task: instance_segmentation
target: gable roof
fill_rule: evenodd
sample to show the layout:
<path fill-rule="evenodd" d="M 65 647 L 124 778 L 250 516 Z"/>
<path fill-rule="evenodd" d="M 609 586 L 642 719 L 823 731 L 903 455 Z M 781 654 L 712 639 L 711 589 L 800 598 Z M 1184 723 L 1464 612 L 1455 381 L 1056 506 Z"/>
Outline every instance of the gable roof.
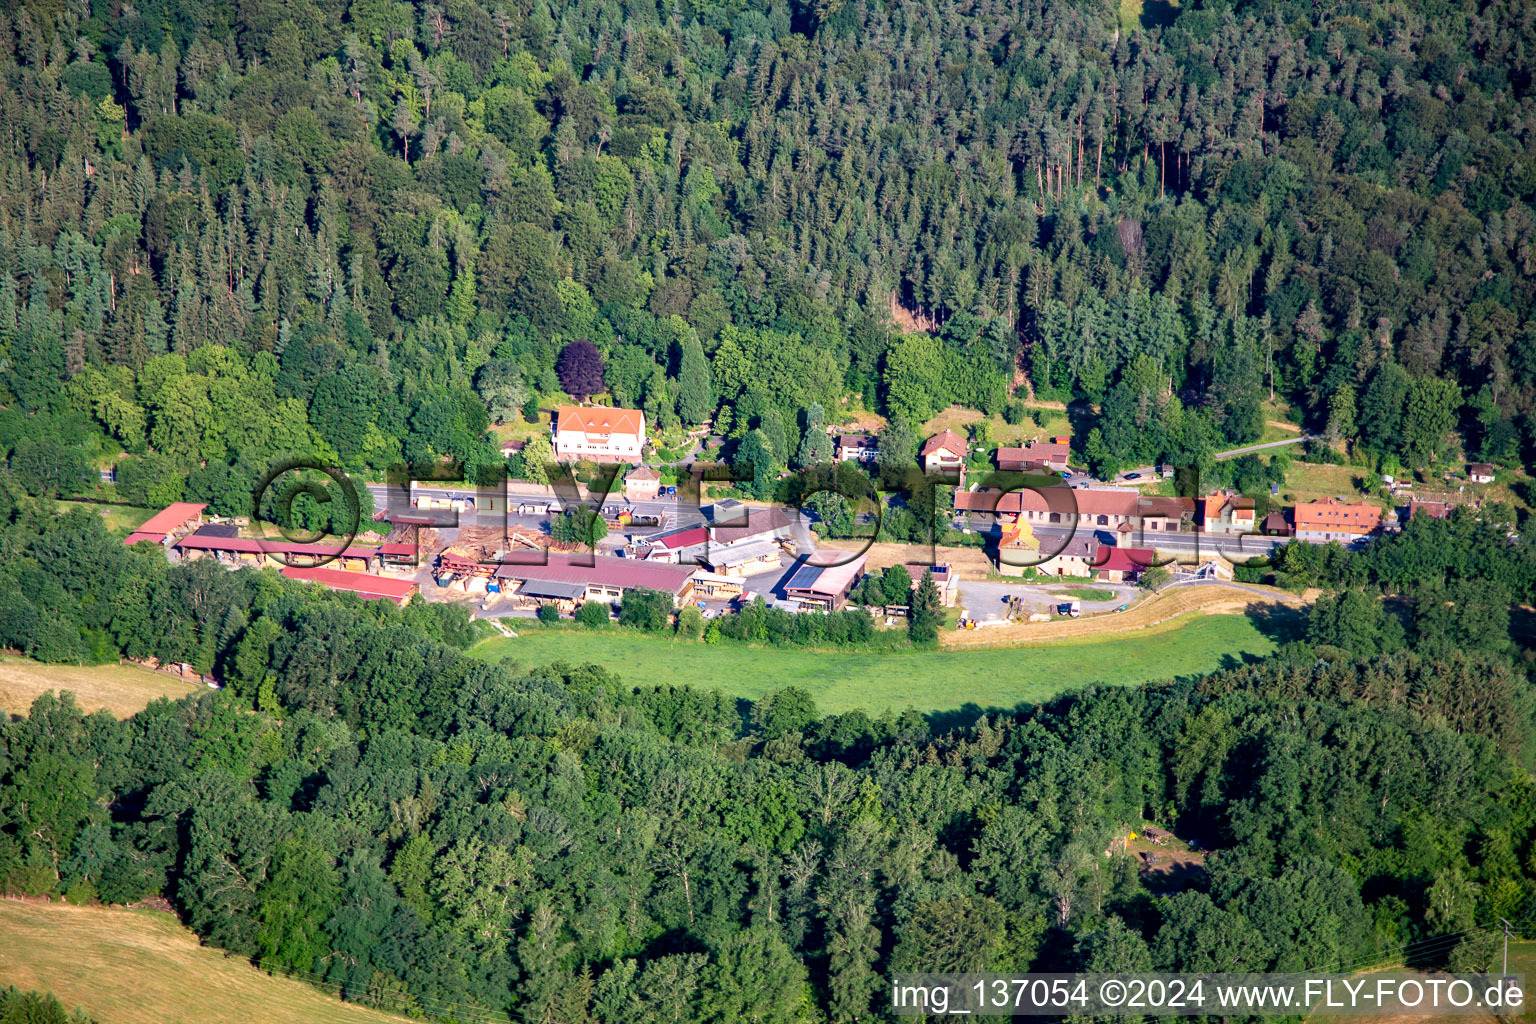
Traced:
<path fill-rule="evenodd" d="M 1107 555 L 1101 564 L 1094 567 L 1107 571 L 1140 572 L 1156 563 L 1155 551 L 1151 549 L 1127 548 L 1116 547 L 1107 549 Z"/>
<path fill-rule="evenodd" d="M 959 456 L 967 454 L 967 442 L 952 430 L 946 429 L 927 439 L 923 444 L 919 453 L 920 457 L 925 457 L 938 451 L 945 450 Z"/>
<path fill-rule="evenodd" d="M 660 474 L 656 469 L 646 466 L 640 466 L 630 471 L 625 477 L 625 481 L 648 482 L 660 480 Z"/>
<path fill-rule="evenodd" d="M 201 514 L 206 505 L 197 503 L 175 502 L 152 516 L 136 529 L 124 540 L 124 544 L 129 546 L 145 540 L 163 544 L 170 533 Z"/>
<path fill-rule="evenodd" d="M 544 562 L 504 562 L 494 574 L 501 579 L 533 580 L 613 586 L 623 589 L 641 587 L 678 594 L 692 577 L 697 567 L 666 564 L 600 555 L 578 555 L 549 553 Z"/>
<path fill-rule="evenodd" d="M 796 568 L 784 586 L 786 593 L 791 590 L 824 595 L 837 595 L 847 589 L 862 573 L 867 560 L 867 555 L 829 549 L 816 552 L 813 557 L 831 560 L 847 560 L 835 565 L 804 562 Z"/>
<path fill-rule="evenodd" d="M 876 446 L 878 442 L 877 435 L 862 433 L 844 433 L 836 436 L 835 444 L 840 447 L 861 447 L 866 448 Z"/>
<path fill-rule="evenodd" d="M 579 431 L 584 433 L 611 434 L 615 433 L 639 435 L 643 429 L 644 415 L 642 410 L 600 407 L 562 406 L 557 411 L 557 431 Z"/>
<path fill-rule="evenodd" d="M 1364 534 L 1371 532 L 1380 524 L 1381 509 L 1376 506 L 1362 502 L 1350 504 L 1333 498 L 1325 498 L 1295 506 L 1293 516 L 1296 529 L 1327 529 L 1345 533 Z"/>
<path fill-rule="evenodd" d="M 280 571 L 283 576 L 302 581 L 320 583 L 332 589 L 352 591 L 367 599 L 386 599 L 401 603 L 418 589 L 417 582 L 323 567 L 286 567 Z"/>

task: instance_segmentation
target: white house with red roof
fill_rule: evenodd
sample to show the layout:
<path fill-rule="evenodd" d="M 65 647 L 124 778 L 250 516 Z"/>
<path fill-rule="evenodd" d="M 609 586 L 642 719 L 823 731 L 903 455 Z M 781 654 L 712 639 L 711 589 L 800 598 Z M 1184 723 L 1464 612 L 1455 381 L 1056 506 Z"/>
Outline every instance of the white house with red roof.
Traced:
<path fill-rule="evenodd" d="M 638 465 L 646 442 L 646 428 L 644 414 L 641 410 L 603 407 L 560 406 L 555 415 L 553 446 L 558 459 L 621 462 Z"/>

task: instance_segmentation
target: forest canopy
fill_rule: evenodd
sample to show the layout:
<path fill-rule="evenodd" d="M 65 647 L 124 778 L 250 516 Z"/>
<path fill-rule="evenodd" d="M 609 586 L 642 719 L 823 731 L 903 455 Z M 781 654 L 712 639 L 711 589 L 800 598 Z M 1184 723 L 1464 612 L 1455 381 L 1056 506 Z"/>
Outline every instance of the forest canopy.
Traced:
<path fill-rule="evenodd" d="M 145 456 L 155 495 L 207 498 L 216 480 L 175 481 L 216 461 L 244 480 L 271 451 L 317 453 L 358 469 L 449 455 L 474 467 L 501 462 L 484 430 L 539 397 L 598 387 L 666 427 L 714 418 L 732 447 L 762 429 L 743 459 L 756 472 L 796 464 L 813 405 L 834 422 L 850 402 L 916 423 L 952 402 L 994 413 L 1018 396 L 1094 402 L 1099 436 L 1081 440 L 1097 470 L 1164 457 L 1194 461 L 1257 436 L 1271 388 L 1327 438 L 1415 468 L 1460 452 L 1510 466 L 1528 456 L 1536 391 L 1532 259 L 1536 187 L 1526 5 L 1504 1 L 1471 7 L 1416 0 L 1319 8 L 1294 0 L 1186 5 L 1165 27 L 1124 23 L 1108 3 L 1015 8 L 979 3 L 637 5 L 316 0 L 193 3 L 12 4 L 0 19 L 0 449 L 31 464 L 35 492 L 59 492 L 122 451 Z"/>

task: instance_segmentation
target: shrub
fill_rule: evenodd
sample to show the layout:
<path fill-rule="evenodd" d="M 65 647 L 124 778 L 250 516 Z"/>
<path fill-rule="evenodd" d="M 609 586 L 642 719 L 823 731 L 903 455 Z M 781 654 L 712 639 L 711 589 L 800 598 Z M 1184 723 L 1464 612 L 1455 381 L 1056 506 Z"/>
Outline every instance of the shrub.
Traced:
<path fill-rule="evenodd" d="M 605 603 L 596 601 L 586 601 L 577 609 L 574 618 L 583 625 L 594 628 L 605 625 L 610 621 L 611 615 L 610 606 Z"/>
<path fill-rule="evenodd" d="M 537 613 L 537 617 L 540 622 L 547 623 L 554 623 L 558 621 L 560 617 L 558 607 L 551 603 L 547 603 L 540 606 Z"/>

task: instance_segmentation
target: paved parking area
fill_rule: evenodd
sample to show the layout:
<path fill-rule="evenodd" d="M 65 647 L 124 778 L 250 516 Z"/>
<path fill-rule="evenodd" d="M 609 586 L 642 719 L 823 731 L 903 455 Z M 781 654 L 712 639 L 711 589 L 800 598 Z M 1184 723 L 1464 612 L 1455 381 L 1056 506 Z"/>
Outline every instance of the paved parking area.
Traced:
<path fill-rule="evenodd" d="M 1061 584 L 1046 586 L 1022 582 L 972 581 L 960 580 L 957 605 L 966 609 L 968 614 L 979 621 L 1002 620 L 1007 612 L 1007 602 L 1012 597 L 1020 597 L 1026 612 L 1044 612 L 1051 605 L 1070 599 L 1062 594 L 1051 592 L 1080 587 L 1111 590 L 1115 596 L 1107 601 L 1082 601 L 1082 609 L 1085 613 L 1109 610 L 1134 600 L 1140 593 L 1137 587 L 1128 584 L 1094 583 Z"/>

